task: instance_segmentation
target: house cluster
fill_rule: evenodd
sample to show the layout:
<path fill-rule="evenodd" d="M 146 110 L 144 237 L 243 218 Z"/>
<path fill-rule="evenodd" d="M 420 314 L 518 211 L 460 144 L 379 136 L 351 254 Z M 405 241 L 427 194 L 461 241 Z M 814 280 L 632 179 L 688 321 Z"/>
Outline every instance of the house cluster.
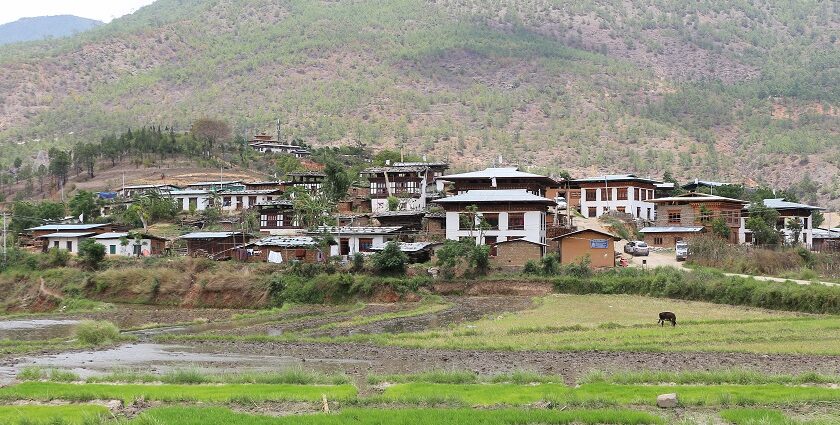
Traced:
<path fill-rule="evenodd" d="M 669 246 L 711 230 L 712 224 L 729 226 L 730 243 L 752 243 L 752 233 L 745 227 L 750 203 L 741 200 L 695 192 L 673 196 L 674 185 L 628 173 L 567 180 L 526 172 L 516 167 L 494 167 L 469 172 L 448 174 L 449 165 L 441 162 L 397 162 L 362 170 L 364 184 L 353 186 L 338 205 L 331 225 L 305 229 L 295 208 L 294 195 L 302 190 L 318 194 L 326 177 L 320 172 L 291 173 L 285 181 L 242 182 L 230 181 L 202 182 L 179 186 L 169 184 L 122 186 L 116 198 L 129 201 L 150 192 L 173 199 L 183 211 L 201 211 L 215 205 L 230 216 L 251 209 L 259 218 L 259 234 L 249 234 L 232 228 L 222 231 L 196 231 L 178 237 L 190 256 L 276 263 L 295 262 L 318 263 L 337 256 L 347 259 L 357 253 L 368 254 L 381 250 L 392 240 L 414 261 L 428 261 L 444 240 L 467 240 L 490 247 L 491 262 L 497 266 L 517 268 L 555 252 L 562 263 L 572 263 L 588 257 L 593 268 L 616 266 L 615 236 L 607 231 L 574 224 L 607 215 L 639 223 L 640 233 L 651 246 Z M 128 233 L 111 225 L 69 224 L 41 226 L 29 229 L 44 250 L 55 247 L 76 252 L 81 239 L 92 238 L 105 245 L 108 255 L 158 255 L 166 250 L 170 242 L 150 235 Z M 767 199 L 764 205 L 779 212 L 779 228 L 789 240 L 795 239 L 813 250 L 839 246 L 840 229 L 815 229 L 811 215 L 822 208 L 778 199 Z M 252 145 L 269 149 L 274 142 L 266 135 L 257 135 Z M 799 220 L 802 230 L 796 235 L 788 230 L 790 220 Z"/>

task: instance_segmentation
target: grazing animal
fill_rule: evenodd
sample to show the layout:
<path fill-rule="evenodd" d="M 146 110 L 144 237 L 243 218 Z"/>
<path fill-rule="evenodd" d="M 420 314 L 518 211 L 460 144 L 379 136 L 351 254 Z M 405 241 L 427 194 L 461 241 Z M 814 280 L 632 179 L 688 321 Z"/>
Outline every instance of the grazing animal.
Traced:
<path fill-rule="evenodd" d="M 657 323 L 663 327 L 665 322 L 671 322 L 672 326 L 676 326 L 676 315 L 672 312 L 666 312 L 668 311 L 659 313 L 659 319 Z"/>

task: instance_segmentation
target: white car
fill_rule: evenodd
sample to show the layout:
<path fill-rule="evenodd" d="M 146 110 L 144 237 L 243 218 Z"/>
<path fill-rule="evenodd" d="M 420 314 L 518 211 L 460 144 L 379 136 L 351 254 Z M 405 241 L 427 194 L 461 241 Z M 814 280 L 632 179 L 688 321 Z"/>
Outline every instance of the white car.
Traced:
<path fill-rule="evenodd" d="M 689 247 L 687 243 L 681 241 L 676 243 L 675 247 L 676 253 L 676 261 L 685 261 L 689 254 Z"/>
<path fill-rule="evenodd" d="M 631 241 L 626 244 L 624 248 L 624 252 L 630 254 L 634 256 L 648 256 L 650 251 L 649 247 L 645 242 L 641 241 Z"/>

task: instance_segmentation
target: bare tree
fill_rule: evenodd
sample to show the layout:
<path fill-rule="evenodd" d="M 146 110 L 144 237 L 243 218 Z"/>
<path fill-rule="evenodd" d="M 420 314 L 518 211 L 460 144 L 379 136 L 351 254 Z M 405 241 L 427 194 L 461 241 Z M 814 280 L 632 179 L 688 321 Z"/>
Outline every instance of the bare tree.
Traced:
<path fill-rule="evenodd" d="M 203 143 L 205 147 L 205 153 L 208 158 L 211 157 L 214 146 L 218 143 L 229 140 L 232 134 L 230 126 L 225 121 L 209 118 L 202 118 L 197 120 L 192 124 L 191 133 L 195 139 Z"/>

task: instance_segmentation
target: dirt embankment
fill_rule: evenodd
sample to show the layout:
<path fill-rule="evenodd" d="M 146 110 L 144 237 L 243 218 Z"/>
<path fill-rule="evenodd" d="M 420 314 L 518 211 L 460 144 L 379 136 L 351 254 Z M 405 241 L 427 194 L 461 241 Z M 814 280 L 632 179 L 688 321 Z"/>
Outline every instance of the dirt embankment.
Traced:
<path fill-rule="evenodd" d="M 473 296 L 484 295 L 537 296 L 543 296 L 552 293 L 553 289 L 552 283 L 545 281 L 524 281 L 509 279 L 511 280 L 464 281 L 448 282 L 437 282 L 432 287 L 433 292 L 442 295 L 469 295 Z"/>

